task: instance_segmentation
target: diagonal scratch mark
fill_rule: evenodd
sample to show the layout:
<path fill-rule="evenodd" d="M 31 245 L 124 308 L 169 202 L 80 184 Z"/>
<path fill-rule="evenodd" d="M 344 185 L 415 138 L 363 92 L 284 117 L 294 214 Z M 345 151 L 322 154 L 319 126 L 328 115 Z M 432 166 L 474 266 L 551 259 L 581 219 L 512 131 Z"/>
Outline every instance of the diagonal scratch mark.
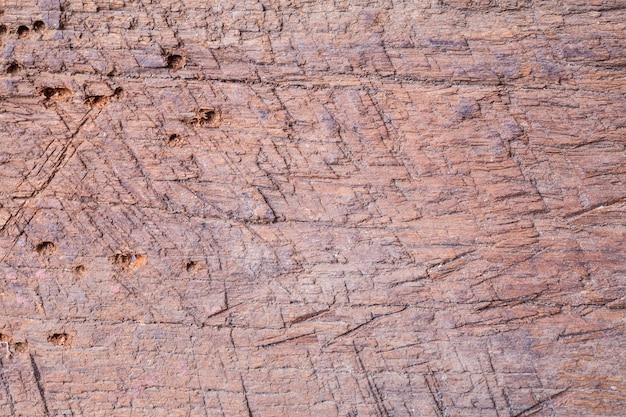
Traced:
<path fill-rule="evenodd" d="M 434 373 L 428 365 L 429 374 L 424 376 L 427 385 L 430 393 L 435 403 L 436 409 L 436 413 L 438 417 L 443 417 L 447 416 L 443 403 L 442 398 L 443 396 L 438 386 L 435 378 Z"/>
<path fill-rule="evenodd" d="M 566 388 L 550 396 L 528 408 L 511 417 L 527 417 L 535 414 L 543 408 L 546 403 L 552 400 L 561 396 L 569 390 L 569 388 Z"/>
<path fill-rule="evenodd" d="M 4 365 L 1 358 L 0 359 L 0 379 L 5 389 L 9 405 L 11 413 L 11 415 L 17 415 L 16 412 L 14 404 L 14 400 L 10 390 L 9 382 L 8 382 L 6 377 L 4 373 Z"/>
<path fill-rule="evenodd" d="M 315 330 L 314 332 L 305 333 L 305 334 L 298 335 L 283 339 L 271 342 L 261 345 L 261 347 L 265 348 L 273 346 L 301 338 L 314 335 L 316 334 Z"/>
<path fill-rule="evenodd" d="M 365 375 L 372 397 L 375 399 L 378 413 L 381 417 L 389 417 L 389 413 L 385 406 L 380 390 L 372 378 L 367 370 L 364 365 L 358 349 L 353 340 L 353 346 L 355 354 L 357 358 L 358 363 L 361 370 Z"/>
<path fill-rule="evenodd" d="M 349 335 L 362 328 L 363 327 L 368 325 L 381 318 L 400 313 L 408 309 L 408 306 L 405 306 L 400 309 L 395 311 L 374 316 L 362 323 L 338 335 L 324 345 L 323 348 L 327 347 L 332 344 L 339 339 Z"/>
<path fill-rule="evenodd" d="M 621 197 L 615 199 L 592 205 L 586 208 L 564 216 L 564 219 L 568 220 L 571 219 L 576 219 L 596 210 L 600 210 L 606 208 L 626 202 L 626 197 Z"/>
<path fill-rule="evenodd" d="M 53 164 L 53 168 L 52 172 L 40 187 L 33 192 L 27 199 L 30 199 L 38 195 L 46 189 L 58 173 L 72 157 L 78 148 L 75 146 L 68 158 L 66 155 L 71 145 L 73 144 L 74 140 L 88 120 L 92 120 L 99 115 L 102 109 L 99 108 L 96 115 L 93 117 L 89 116 L 93 109 L 89 110 L 78 125 L 76 129 L 66 141 L 57 159 Z"/>
<path fill-rule="evenodd" d="M 247 392 L 247 390 L 243 380 L 243 378 L 241 375 L 241 382 L 244 396 L 245 404 L 247 411 L 248 417 L 253 417 L 253 414 L 250 407 Z"/>
<path fill-rule="evenodd" d="M 83 117 L 76 129 L 67 139 L 57 159 L 53 164 L 53 168 L 52 172 L 40 187 L 36 189 L 29 195 L 25 197 L 25 200 L 18 209 L 5 223 L 0 229 L 0 236 L 18 221 L 19 216 L 26 210 L 29 202 L 43 192 L 50 184 L 57 174 L 65 165 L 69 161 L 76 151 L 78 147 L 74 147 L 74 149 L 68 157 L 65 157 L 69 148 L 73 143 L 75 138 L 88 120 L 94 120 L 100 113 L 102 109 L 98 109 L 97 114 L 92 117 L 91 112 L 95 109 L 90 109 Z M 13 249 L 21 235 L 24 233 L 24 228 L 21 228 L 7 251 L 0 260 L 1 263 L 6 259 Z M 26 222 L 30 222 L 35 214 Z M 28 178 L 28 175 L 24 180 L 25 182 Z"/>
<path fill-rule="evenodd" d="M 31 366 L 32 366 L 33 374 L 36 381 L 37 387 L 41 397 L 43 403 L 44 411 L 46 416 L 50 416 L 49 410 L 45 395 L 45 391 L 41 379 L 41 375 L 38 367 L 32 354 L 29 354 Z"/>

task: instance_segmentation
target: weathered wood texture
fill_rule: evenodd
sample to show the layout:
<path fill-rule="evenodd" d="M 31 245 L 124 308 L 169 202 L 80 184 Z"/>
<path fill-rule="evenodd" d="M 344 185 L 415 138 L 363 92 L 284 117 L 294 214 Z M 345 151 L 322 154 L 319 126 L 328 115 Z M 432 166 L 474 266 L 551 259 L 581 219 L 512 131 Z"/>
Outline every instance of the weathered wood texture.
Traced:
<path fill-rule="evenodd" d="M 0 313 L 0 416 L 578 416 L 623 416 L 626 409 L 626 321 L 626 3 L 622 0 L 372 0 L 366 1 L 0 0 Z"/>

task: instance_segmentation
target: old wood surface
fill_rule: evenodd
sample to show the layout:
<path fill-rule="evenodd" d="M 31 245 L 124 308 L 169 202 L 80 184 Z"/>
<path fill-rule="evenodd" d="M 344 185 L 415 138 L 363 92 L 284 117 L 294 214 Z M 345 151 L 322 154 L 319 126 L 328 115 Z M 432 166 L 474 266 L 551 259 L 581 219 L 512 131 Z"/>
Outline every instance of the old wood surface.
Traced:
<path fill-rule="evenodd" d="M 626 186 L 626 3 L 622 0 L 342 0 L 328 1 L 278 0 L 0 0 L 0 416 L 434 416 L 624 416 L 626 412 Z"/>

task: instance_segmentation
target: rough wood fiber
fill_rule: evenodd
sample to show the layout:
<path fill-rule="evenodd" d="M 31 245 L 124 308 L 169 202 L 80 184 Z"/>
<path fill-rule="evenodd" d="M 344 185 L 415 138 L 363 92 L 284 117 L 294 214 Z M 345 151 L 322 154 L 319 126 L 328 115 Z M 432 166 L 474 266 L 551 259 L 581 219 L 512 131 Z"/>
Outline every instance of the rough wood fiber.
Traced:
<path fill-rule="evenodd" d="M 622 0 L 371 0 L 367 1 L 0 0 L 0 355 L 0 416 L 500 416 L 623 416 L 626 409 L 624 310 L 626 306 L 626 3 Z"/>

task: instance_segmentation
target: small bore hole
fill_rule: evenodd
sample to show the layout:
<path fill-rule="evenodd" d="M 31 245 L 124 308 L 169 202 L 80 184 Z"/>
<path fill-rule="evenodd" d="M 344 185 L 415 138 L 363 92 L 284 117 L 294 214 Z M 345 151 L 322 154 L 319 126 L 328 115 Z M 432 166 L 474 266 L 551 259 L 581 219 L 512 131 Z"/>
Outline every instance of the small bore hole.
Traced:
<path fill-rule="evenodd" d="M 65 333 L 55 333 L 51 335 L 50 335 L 47 340 L 51 343 L 56 346 L 66 347 L 70 346 L 72 341 L 72 337 L 69 334 Z"/>
<path fill-rule="evenodd" d="M 168 144 L 171 146 L 179 146 L 184 145 L 185 141 L 182 136 L 176 133 L 174 133 L 168 136 Z"/>
<path fill-rule="evenodd" d="M 28 27 L 23 25 L 22 25 L 18 27 L 17 31 L 18 37 L 24 37 L 28 35 L 30 31 Z"/>
<path fill-rule="evenodd" d="M 92 96 L 88 96 L 85 100 L 85 103 L 92 107 L 96 107 L 100 108 L 105 106 L 109 103 L 110 99 L 110 96 L 100 95 L 96 95 Z"/>
<path fill-rule="evenodd" d="M 189 121 L 193 126 L 204 127 L 217 127 L 221 120 L 221 114 L 219 110 L 213 109 L 200 108 L 196 112 L 196 116 Z"/>
<path fill-rule="evenodd" d="M 55 99 L 63 99 L 68 98 L 71 94 L 70 90 L 64 87 L 46 87 L 41 90 L 41 94 L 48 100 Z"/>
<path fill-rule="evenodd" d="M 147 258 L 145 255 L 129 253 L 122 254 L 117 254 L 112 257 L 112 262 L 119 267 L 124 270 L 135 270 L 146 265 L 147 263 Z"/>
<path fill-rule="evenodd" d="M 200 269 L 200 265 L 198 262 L 194 261 L 189 261 L 185 263 L 185 268 L 188 273 L 192 273 L 196 272 Z"/>
<path fill-rule="evenodd" d="M 6 34 L 8 30 L 6 25 L 2 24 L 1 26 L 0 24 L 0 36 L 2 36 Z"/>
<path fill-rule="evenodd" d="M 79 265 L 75 267 L 73 271 L 75 275 L 76 275 L 79 277 L 84 277 L 87 273 L 87 268 L 83 265 Z"/>
<path fill-rule="evenodd" d="M 47 99 L 50 99 L 54 94 L 56 89 L 55 88 L 47 87 L 41 90 L 41 94 Z"/>
<path fill-rule="evenodd" d="M 57 248 L 57 247 L 53 242 L 47 241 L 43 241 L 38 244 L 35 248 L 36 252 L 40 254 L 41 255 L 50 255 L 56 252 Z"/>
<path fill-rule="evenodd" d="M 171 69 L 176 70 L 181 68 L 184 67 L 185 63 L 185 59 L 183 56 L 176 54 L 171 54 L 167 56 L 167 67 Z"/>
<path fill-rule="evenodd" d="M 37 32 L 42 31 L 44 28 L 45 30 L 45 24 L 43 21 L 39 20 L 38 20 L 33 23 L 33 30 Z"/>
<path fill-rule="evenodd" d="M 13 350 L 17 353 L 21 354 L 29 352 L 28 351 L 28 344 L 25 340 L 24 342 L 16 342 L 13 346 Z"/>
<path fill-rule="evenodd" d="M 18 72 L 21 68 L 21 65 L 16 62 L 13 62 L 8 65 L 6 70 L 8 74 L 14 74 Z"/>

